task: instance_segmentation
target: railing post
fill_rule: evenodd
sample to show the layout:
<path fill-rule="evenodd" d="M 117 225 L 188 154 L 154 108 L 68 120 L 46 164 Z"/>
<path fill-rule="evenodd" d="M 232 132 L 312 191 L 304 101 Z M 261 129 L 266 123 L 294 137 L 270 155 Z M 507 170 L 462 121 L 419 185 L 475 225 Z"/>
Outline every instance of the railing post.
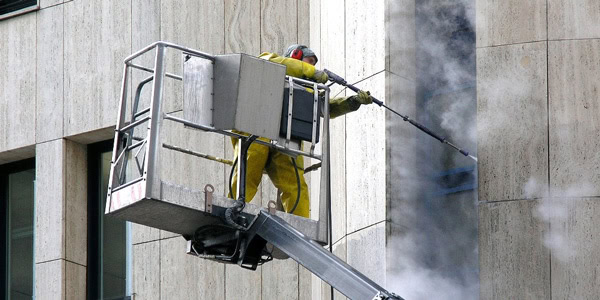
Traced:
<path fill-rule="evenodd" d="M 118 117 L 115 130 L 115 135 L 113 143 L 113 148 L 110 172 L 109 179 L 109 183 L 107 195 L 109 202 L 106 206 L 105 212 L 108 213 L 110 209 L 111 191 L 114 186 L 115 179 L 114 174 L 115 165 L 119 151 L 119 140 L 120 134 L 119 130 L 123 125 L 124 119 L 126 112 L 127 95 L 128 75 L 128 67 L 127 63 L 124 63 L 122 84 L 121 91 L 121 97 L 118 112 Z"/>
<path fill-rule="evenodd" d="M 163 86 L 165 71 L 164 62 L 165 52 L 165 46 L 159 42 L 156 46 L 156 54 L 154 70 L 154 79 L 152 91 L 152 98 L 150 108 L 150 116 L 151 118 L 148 129 L 148 141 L 145 158 L 146 162 L 143 175 L 146 179 L 146 195 L 151 198 L 160 199 L 160 174 L 158 174 L 160 163 L 160 152 L 159 143 L 160 129 L 162 121 L 162 106 Z"/>

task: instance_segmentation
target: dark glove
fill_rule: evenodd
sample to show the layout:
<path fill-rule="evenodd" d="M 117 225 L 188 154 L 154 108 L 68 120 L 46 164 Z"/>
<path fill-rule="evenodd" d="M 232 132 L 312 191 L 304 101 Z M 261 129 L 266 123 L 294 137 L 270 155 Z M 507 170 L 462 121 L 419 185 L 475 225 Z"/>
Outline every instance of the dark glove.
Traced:
<path fill-rule="evenodd" d="M 327 74 L 324 71 L 320 70 L 315 70 L 315 72 L 313 78 L 316 82 L 321 83 L 327 83 L 328 79 L 329 79 Z"/>
<path fill-rule="evenodd" d="M 364 105 L 370 104 L 374 101 L 372 101 L 372 97 L 370 96 L 370 92 L 366 91 L 360 91 L 357 95 L 356 97 L 358 101 L 359 102 Z"/>

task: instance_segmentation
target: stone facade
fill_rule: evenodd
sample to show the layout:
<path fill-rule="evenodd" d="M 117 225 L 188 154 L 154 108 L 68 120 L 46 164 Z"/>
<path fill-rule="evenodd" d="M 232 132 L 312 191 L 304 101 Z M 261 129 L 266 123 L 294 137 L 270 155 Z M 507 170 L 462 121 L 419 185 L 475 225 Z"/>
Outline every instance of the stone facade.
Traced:
<path fill-rule="evenodd" d="M 481 299 L 593 299 L 599 294 L 594 274 L 600 258 L 597 254 L 599 246 L 596 239 L 599 201 L 598 176 L 598 123 L 600 59 L 598 53 L 600 38 L 600 12 L 597 1 L 576 2 L 565 0 L 533 1 L 501 1 L 477 0 L 477 83 L 478 95 L 479 199 Z"/>
<path fill-rule="evenodd" d="M 35 275 L 36 297 L 42 299 L 82 299 L 86 292 L 87 240 L 87 144 L 112 139 L 120 91 L 122 60 L 128 55 L 157 40 L 169 41 L 214 54 L 241 52 L 257 55 L 263 51 L 282 53 L 287 45 L 295 43 L 307 44 L 319 54 L 318 68 L 329 68 L 353 82 L 368 77 L 358 85 L 385 101 L 391 87 L 411 97 L 414 93 L 412 48 L 391 38 L 387 22 L 397 19 L 389 13 L 389 1 L 339 0 L 255 0 L 245 1 L 223 0 L 200 1 L 192 0 L 41 0 L 39 10 L 0 21 L 0 164 L 36 156 L 36 224 Z M 335 253 L 382 285 L 386 284 L 386 243 L 389 227 L 387 177 L 394 172 L 385 167 L 390 145 L 386 142 L 387 116 L 383 109 L 371 105 L 356 113 L 332 120 L 333 162 L 332 183 Z M 254 272 L 194 258 L 184 253 L 184 239 L 170 233 L 134 224 L 132 233 L 133 273 L 133 291 L 138 299 L 181 299 L 192 295 L 208 299 L 326 299 L 329 292 L 328 287 L 292 260 L 271 262 Z M 205 147 L 221 156 L 232 157 L 228 139 L 219 138 L 210 141 Z M 217 166 L 212 179 L 223 194 L 229 168 Z M 266 178 L 255 201 L 264 203 L 273 198 L 275 190 Z M 312 199 L 318 199 L 317 171 L 306 178 L 314 185 Z M 173 141 L 194 142 L 190 137 L 172 134 Z M 410 15 L 407 20 L 401 19 L 395 30 L 412 22 Z M 170 57 L 168 63 L 178 66 L 178 61 Z M 314 212 L 319 201 L 312 202 Z M 333 95 L 342 90 L 335 87 Z M 166 96 L 181 96 L 175 92 Z"/>

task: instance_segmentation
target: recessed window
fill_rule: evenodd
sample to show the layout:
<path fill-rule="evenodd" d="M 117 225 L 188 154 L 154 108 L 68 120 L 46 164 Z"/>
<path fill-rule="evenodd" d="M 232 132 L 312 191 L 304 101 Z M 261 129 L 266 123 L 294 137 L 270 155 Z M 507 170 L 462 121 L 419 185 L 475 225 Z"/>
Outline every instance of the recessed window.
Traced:
<path fill-rule="evenodd" d="M 89 146 L 89 171 L 88 234 L 88 299 L 102 299 L 121 300 L 130 299 L 131 289 L 131 248 L 130 223 L 104 215 L 112 150 L 112 142 L 103 142 Z"/>
<path fill-rule="evenodd" d="M 33 159 L 26 161 L 1 166 L 0 181 L 0 253 L 2 257 L 0 264 L 0 290 L 4 299 L 32 299 L 34 291 L 34 192 L 35 168 Z"/>
<path fill-rule="evenodd" d="M 5 18 L 27 12 L 33 10 L 38 9 L 38 0 L 0 0 L 0 19 Z"/>

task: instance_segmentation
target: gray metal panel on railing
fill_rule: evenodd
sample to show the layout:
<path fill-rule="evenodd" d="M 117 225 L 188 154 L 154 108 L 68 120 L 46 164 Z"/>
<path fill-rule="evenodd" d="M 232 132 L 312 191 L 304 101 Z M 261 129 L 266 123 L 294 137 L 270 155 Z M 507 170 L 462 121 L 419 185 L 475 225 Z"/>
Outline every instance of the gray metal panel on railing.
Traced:
<path fill-rule="evenodd" d="M 183 114 L 185 119 L 197 123 L 209 126 L 214 126 L 213 122 L 214 84 L 214 63 L 206 59 L 190 56 L 185 59 L 183 66 Z"/>
<path fill-rule="evenodd" d="M 237 130 L 273 140 L 279 138 L 279 126 L 286 68 L 282 65 L 258 58 L 243 54 L 216 55 L 214 71 L 214 84 L 213 123 L 215 128 L 223 130 Z"/>

